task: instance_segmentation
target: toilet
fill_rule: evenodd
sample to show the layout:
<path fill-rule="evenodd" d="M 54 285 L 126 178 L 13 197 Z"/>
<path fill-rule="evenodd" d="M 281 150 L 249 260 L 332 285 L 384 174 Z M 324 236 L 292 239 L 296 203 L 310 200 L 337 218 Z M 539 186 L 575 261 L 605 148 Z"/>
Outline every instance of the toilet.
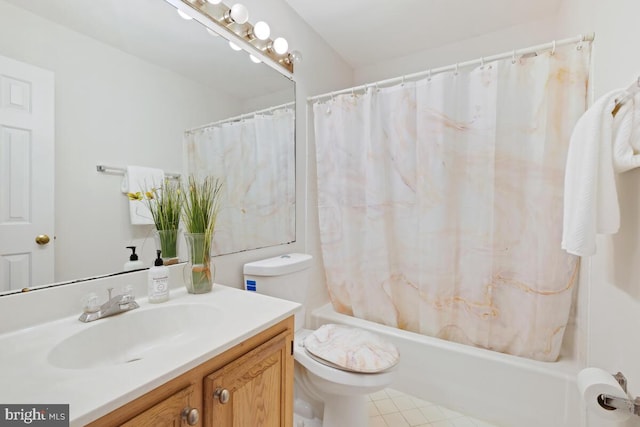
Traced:
<path fill-rule="evenodd" d="M 396 347 L 370 332 L 340 325 L 324 325 L 316 330 L 303 329 L 305 310 L 304 306 L 295 315 L 294 357 L 295 363 L 294 389 L 295 404 L 294 427 L 320 426 L 327 427 L 368 427 L 368 417 L 366 403 L 366 395 L 383 389 L 390 385 L 394 378 L 399 356 Z M 308 270 L 312 263 L 312 256 L 307 254 L 293 253 L 244 264 L 244 285 L 247 290 L 304 304 L 308 286 Z M 316 417 L 323 417 L 321 423 Z"/>

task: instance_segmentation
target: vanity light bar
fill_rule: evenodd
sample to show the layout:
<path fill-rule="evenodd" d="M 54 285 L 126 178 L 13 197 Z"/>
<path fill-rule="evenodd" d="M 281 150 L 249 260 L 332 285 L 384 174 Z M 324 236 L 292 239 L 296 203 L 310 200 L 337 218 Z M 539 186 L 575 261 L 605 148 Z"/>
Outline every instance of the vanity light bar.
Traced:
<path fill-rule="evenodd" d="M 230 15 L 232 8 L 221 2 L 215 3 L 205 0 L 165 0 L 180 11 L 196 20 L 212 31 L 224 37 L 262 61 L 288 76 L 289 78 L 293 78 L 293 66 L 298 54 L 293 55 L 287 51 L 279 53 L 273 48 L 274 40 L 267 37 L 263 39 L 255 36 L 254 26 L 248 21 L 241 23 L 234 21 Z"/>

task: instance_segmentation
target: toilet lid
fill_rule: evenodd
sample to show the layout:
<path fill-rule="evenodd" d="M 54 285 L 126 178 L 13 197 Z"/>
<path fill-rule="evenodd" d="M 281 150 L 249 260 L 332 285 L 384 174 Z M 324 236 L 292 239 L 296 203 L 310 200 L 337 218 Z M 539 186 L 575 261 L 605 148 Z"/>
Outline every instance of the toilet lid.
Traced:
<path fill-rule="evenodd" d="M 396 347 L 373 333 L 360 329 L 333 324 L 328 324 L 322 326 L 305 338 L 304 347 L 310 355 L 329 365 L 341 369 L 361 373 L 376 373 L 389 369 L 397 364 L 399 360 L 399 353 Z"/>

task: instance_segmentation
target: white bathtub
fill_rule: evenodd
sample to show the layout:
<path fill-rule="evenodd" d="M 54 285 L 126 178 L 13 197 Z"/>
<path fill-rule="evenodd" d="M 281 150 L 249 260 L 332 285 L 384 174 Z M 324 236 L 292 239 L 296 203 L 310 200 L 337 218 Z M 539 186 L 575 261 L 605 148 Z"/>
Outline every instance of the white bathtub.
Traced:
<path fill-rule="evenodd" d="M 397 329 L 337 313 L 329 303 L 311 313 L 311 327 L 316 328 L 323 324 L 330 323 L 344 324 L 367 329 L 381 335 L 396 345 L 401 353 L 397 379 L 392 388 L 502 427 L 579 427 L 584 425 L 584 411 L 581 404 L 575 382 L 578 366 L 572 361 L 560 361 L 553 363 L 540 362 L 464 345 Z"/>

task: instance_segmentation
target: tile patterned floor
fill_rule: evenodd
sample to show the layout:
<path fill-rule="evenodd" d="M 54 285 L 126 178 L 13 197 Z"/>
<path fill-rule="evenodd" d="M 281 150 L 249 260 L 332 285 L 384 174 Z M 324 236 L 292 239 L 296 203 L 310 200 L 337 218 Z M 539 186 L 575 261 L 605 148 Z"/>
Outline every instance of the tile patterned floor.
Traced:
<path fill-rule="evenodd" d="M 462 414 L 389 388 L 379 392 L 371 394 L 367 403 L 370 417 L 369 427 L 497 427 L 491 424 L 471 418 Z"/>

